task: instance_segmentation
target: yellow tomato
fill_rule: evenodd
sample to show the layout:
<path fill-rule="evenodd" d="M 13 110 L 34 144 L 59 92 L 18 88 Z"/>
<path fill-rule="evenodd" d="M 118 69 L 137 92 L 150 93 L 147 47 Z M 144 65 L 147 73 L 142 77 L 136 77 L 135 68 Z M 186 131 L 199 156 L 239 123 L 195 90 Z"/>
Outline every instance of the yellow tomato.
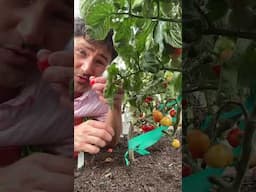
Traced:
<path fill-rule="evenodd" d="M 163 118 L 163 114 L 158 110 L 154 110 L 153 113 L 153 120 L 156 122 L 161 122 L 159 121 Z"/>
<path fill-rule="evenodd" d="M 214 168 L 224 168 L 231 164 L 233 161 L 233 154 L 231 148 L 223 144 L 216 144 L 212 146 L 211 146 L 207 152 L 204 157 L 204 159 L 207 165 Z"/>
<path fill-rule="evenodd" d="M 160 122 L 161 125 L 166 126 L 171 126 L 172 124 L 172 122 L 170 118 L 166 116 L 162 118 Z"/>
<path fill-rule="evenodd" d="M 172 147 L 174 147 L 176 149 L 180 147 L 181 145 L 179 140 L 177 139 L 173 139 L 172 144 L 171 142 Z"/>
<path fill-rule="evenodd" d="M 173 78 L 173 73 L 169 71 L 167 71 L 166 73 L 165 71 L 164 77 L 167 82 L 170 82 Z"/>

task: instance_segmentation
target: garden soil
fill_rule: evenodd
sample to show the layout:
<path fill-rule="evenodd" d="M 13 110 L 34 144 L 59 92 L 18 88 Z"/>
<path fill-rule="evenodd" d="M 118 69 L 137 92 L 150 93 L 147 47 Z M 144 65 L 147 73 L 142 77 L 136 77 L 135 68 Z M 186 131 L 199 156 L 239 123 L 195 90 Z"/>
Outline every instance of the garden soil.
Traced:
<path fill-rule="evenodd" d="M 128 168 L 125 164 L 124 155 L 127 149 L 127 139 L 122 138 L 118 146 L 114 149 L 112 153 L 105 151 L 93 156 L 86 156 L 86 166 L 80 170 L 75 172 L 75 176 L 74 191 L 77 192 L 181 192 L 181 170 L 182 166 L 181 161 L 182 156 L 181 149 L 175 149 L 171 147 L 170 142 L 165 136 L 160 141 L 149 149 L 151 154 L 145 156 L 135 155 L 135 161 Z"/>

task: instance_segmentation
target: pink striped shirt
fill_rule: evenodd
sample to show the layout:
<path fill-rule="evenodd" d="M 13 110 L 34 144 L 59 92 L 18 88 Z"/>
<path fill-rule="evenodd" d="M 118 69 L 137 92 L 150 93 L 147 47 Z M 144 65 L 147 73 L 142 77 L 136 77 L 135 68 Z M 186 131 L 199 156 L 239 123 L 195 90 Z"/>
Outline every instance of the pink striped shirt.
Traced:
<path fill-rule="evenodd" d="M 35 145 L 43 147 L 47 151 L 57 154 L 61 154 L 67 156 L 72 156 L 73 152 L 73 111 L 63 106 L 59 101 L 59 97 L 47 83 L 36 83 L 24 89 L 20 95 L 15 98 L 0 104 L 0 146 L 14 146 Z"/>
<path fill-rule="evenodd" d="M 107 104 L 103 103 L 99 100 L 98 94 L 94 91 L 92 90 L 90 90 L 86 92 L 81 96 L 77 98 L 75 98 L 74 103 L 74 116 L 77 117 L 86 117 L 101 121 L 105 121 L 106 117 L 107 114 L 109 110 L 109 106 Z"/>

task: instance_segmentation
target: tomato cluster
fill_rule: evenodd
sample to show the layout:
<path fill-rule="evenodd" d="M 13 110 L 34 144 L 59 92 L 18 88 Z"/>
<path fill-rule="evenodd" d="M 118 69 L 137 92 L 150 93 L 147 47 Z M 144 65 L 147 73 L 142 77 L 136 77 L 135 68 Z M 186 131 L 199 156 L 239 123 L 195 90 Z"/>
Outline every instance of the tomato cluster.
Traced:
<path fill-rule="evenodd" d="M 170 117 L 166 116 L 163 115 L 162 112 L 161 112 L 158 110 L 154 110 L 152 116 L 153 114 L 153 119 L 155 122 L 159 122 L 160 124 L 161 125 L 166 126 L 170 126 L 172 125 L 172 121 Z"/>
<path fill-rule="evenodd" d="M 227 137 L 227 140 L 231 146 L 231 147 L 225 144 L 221 143 L 212 143 L 208 135 L 202 131 L 198 129 L 193 129 L 189 131 L 186 137 L 187 145 L 192 158 L 195 159 L 202 159 L 205 164 L 210 167 L 219 168 L 224 168 L 232 164 L 234 160 L 233 151 L 232 153 L 232 148 L 233 147 L 237 147 L 241 144 L 241 137 L 243 133 L 239 128 L 235 128 L 230 131 Z M 185 171 L 189 168 L 185 167 Z"/>

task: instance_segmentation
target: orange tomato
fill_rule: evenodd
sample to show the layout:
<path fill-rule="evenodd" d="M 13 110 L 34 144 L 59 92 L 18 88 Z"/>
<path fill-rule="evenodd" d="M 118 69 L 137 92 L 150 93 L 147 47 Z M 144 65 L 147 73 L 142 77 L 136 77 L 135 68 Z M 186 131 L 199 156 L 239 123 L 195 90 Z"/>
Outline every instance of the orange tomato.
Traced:
<path fill-rule="evenodd" d="M 164 126 L 171 126 L 172 124 L 172 122 L 170 118 L 166 116 L 164 117 L 160 120 L 160 124 Z"/>
<path fill-rule="evenodd" d="M 156 122 L 161 122 L 159 121 L 163 118 L 163 114 L 158 110 L 154 110 L 153 113 L 153 120 Z"/>
<path fill-rule="evenodd" d="M 204 159 L 207 165 L 214 168 L 224 168 L 231 164 L 233 161 L 233 154 L 231 148 L 223 144 L 216 144 L 212 146 L 211 146 L 207 152 L 204 157 Z"/>
<path fill-rule="evenodd" d="M 204 155 L 207 151 L 210 145 L 210 140 L 208 136 L 208 135 L 197 129 L 194 129 L 189 131 L 186 138 L 188 145 L 189 150 L 193 158 L 203 158 Z"/>
<path fill-rule="evenodd" d="M 220 54 L 220 59 L 222 62 L 226 62 L 226 61 L 230 60 L 233 55 L 233 50 L 231 49 L 224 49 Z"/>

